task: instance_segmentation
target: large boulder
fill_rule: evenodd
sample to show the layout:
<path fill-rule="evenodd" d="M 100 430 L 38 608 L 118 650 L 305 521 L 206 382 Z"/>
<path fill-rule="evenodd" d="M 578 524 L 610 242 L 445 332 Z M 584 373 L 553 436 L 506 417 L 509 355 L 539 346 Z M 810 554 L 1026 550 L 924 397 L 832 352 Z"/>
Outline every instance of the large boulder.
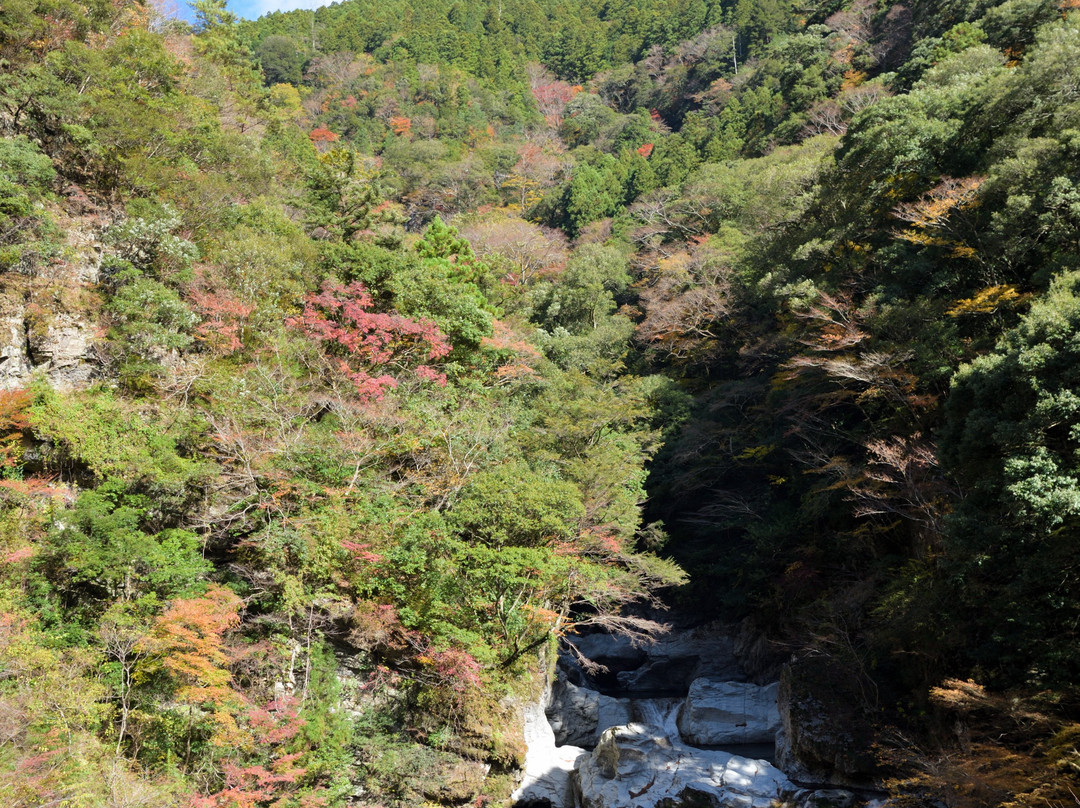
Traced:
<path fill-rule="evenodd" d="M 868 693 L 872 685 L 860 671 L 829 657 L 813 656 L 792 662 L 782 671 L 778 693 L 778 705 L 782 726 L 777 738 L 776 763 L 798 780 L 841 785 L 864 785 L 873 783 L 881 772 L 872 748 L 877 734 L 873 725 L 873 712 Z"/>
<path fill-rule="evenodd" d="M 575 773 L 579 804 L 585 808 L 770 808 L 787 800 L 797 789 L 781 772 L 766 761 L 748 759 L 722 752 L 691 749 L 667 737 L 663 728 L 650 724 L 634 723 L 604 730 L 595 750 L 582 756 Z"/>
<path fill-rule="evenodd" d="M 685 702 L 678 716 L 678 728 L 683 741 L 694 746 L 712 746 L 774 742 L 781 725 L 777 704 L 778 683 L 762 686 L 740 682 L 724 682 L 698 678 L 692 684 Z"/>
<path fill-rule="evenodd" d="M 526 750 L 522 779 L 518 787 L 511 796 L 511 804 L 521 806 L 549 806 L 553 808 L 572 808 L 575 804 L 571 777 L 579 757 L 584 754 L 584 749 L 572 746 L 558 746 L 544 709 L 547 699 L 546 692 L 539 700 L 529 703 L 524 710 L 524 735 Z"/>
<path fill-rule="evenodd" d="M 668 691 L 685 693 L 693 681 L 700 678 L 723 680 L 743 680 L 747 678 L 734 652 L 734 643 L 726 625 L 713 624 L 673 633 L 660 639 L 650 647 L 647 662 L 633 670 L 624 671 L 617 676 L 621 688 L 628 692 Z"/>
<path fill-rule="evenodd" d="M 597 744 L 600 735 L 605 729 L 630 722 L 632 718 L 630 700 L 613 698 L 592 690 L 577 686 L 561 678 L 552 688 L 552 696 L 547 709 L 547 713 L 557 745 L 571 745 L 592 748 Z"/>
<path fill-rule="evenodd" d="M 604 633 L 585 635 L 571 639 L 577 654 L 601 665 L 608 671 L 600 676 L 582 672 L 572 659 L 564 658 L 563 667 L 576 673 L 575 682 L 609 692 L 617 691 L 620 695 L 655 694 L 659 693 L 684 694 L 695 679 L 702 678 L 745 681 L 747 677 L 734 653 L 734 643 L 728 626 L 717 623 L 674 631 L 661 637 L 647 647 L 636 646 L 626 638 Z"/>

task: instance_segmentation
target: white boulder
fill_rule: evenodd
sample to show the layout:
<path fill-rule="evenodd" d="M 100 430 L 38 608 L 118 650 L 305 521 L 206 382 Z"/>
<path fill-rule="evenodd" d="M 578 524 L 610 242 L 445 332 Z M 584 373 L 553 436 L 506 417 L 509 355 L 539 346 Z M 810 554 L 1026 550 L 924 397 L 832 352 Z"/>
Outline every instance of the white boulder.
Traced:
<path fill-rule="evenodd" d="M 572 808 L 575 804 L 571 775 L 579 758 L 586 752 L 582 748 L 571 746 L 557 746 L 555 736 L 544 710 L 546 699 L 528 704 L 524 711 L 524 736 L 526 751 L 522 781 L 511 797 L 511 804 L 538 805 L 547 804 L 555 808 Z"/>
<path fill-rule="evenodd" d="M 777 705 L 778 683 L 761 686 L 743 682 L 726 682 L 707 679 L 698 679 L 693 682 L 677 720 L 679 732 L 685 743 L 696 746 L 711 746 L 760 743 L 773 743 L 781 726 L 781 720 Z"/>
<path fill-rule="evenodd" d="M 580 759 L 575 775 L 580 808 L 652 808 L 659 805 L 691 804 L 700 808 L 769 808 L 784 801 L 798 789 L 781 772 L 766 761 L 748 759 L 722 752 L 691 749 L 667 737 L 664 726 L 634 723 L 605 730 L 595 750 Z"/>

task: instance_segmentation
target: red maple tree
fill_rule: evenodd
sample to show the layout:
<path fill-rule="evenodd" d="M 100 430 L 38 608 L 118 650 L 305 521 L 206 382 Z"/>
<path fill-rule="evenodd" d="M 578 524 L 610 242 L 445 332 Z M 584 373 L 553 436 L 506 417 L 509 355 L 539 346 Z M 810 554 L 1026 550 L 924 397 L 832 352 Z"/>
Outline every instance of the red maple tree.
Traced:
<path fill-rule="evenodd" d="M 233 762 L 224 764 L 224 782 L 221 790 L 207 796 L 192 799 L 190 808 L 260 808 L 264 806 L 298 805 L 306 808 L 326 805 L 321 786 L 305 790 L 302 782 L 308 770 L 300 765 L 303 752 L 285 752 L 290 743 L 307 723 L 299 715 L 300 702 L 293 696 L 283 696 L 272 701 L 265 707 L 249 707 L 246 715 L 256 748 L 262 754 L 262 762 L 248 762 L 248 766 Z"/>
<path fill-rule="evenodd" d="M 325 127 L 317 127 L 309 133 L 310 140 L 315 143 L 332 143 L 339 139 L 338 135 Z"/>
<path fill-rule="evenodd" d="M 363 283 L 355 282 L 345 285 L 326 280 L 318 294 L 307 295 L 302 315 L 288 319 L 287 323 L 322 343 L 338 369 L 352 381 L 363 401 L 380 400 L 387 390 L 396 388 L 398 380 L 388 372 L 374 373 L 375 369 L 410 369 L 417 378 L 442 385 L 446 383 L 446 376 L 426 363 L 443 358 L 451 352 L 451 346 L 447 338 L 433 322 L 424 318 L 413 320 L 399 314 L 370 311 L 374 302 Z"/>
<path fill-rule="evenodd" d="M 257 307 L 243 302 L 227 289 L 212 290 L 204 287 L 196 287 L 191 290 L 190 297 L 196 309 L 204 319 L 195 330 L 196 339 L 203 343 L 212 351 L 220 355 L 227 355 L 235 352 L 243 346 L 244 328 Z"/>

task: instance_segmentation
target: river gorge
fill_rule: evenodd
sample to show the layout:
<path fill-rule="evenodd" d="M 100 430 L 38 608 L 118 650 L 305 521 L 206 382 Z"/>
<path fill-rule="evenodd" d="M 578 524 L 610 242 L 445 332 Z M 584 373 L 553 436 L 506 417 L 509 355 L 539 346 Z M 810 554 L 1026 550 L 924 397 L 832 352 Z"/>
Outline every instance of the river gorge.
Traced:
<path fill-rule="evenodd" d="M 514 794 L 516 808 L 749 808 L 769 808 L 776 805 L 845 808 L 877 804 L 870 791 L 836 787 L 834 775 L 809 772 L 796 758 L 788 738 L 793 729 L 789 687 L 783 700 L 780 681 L 761 681 L 761 674 L 777 674 L 776 664 L 752 677 L 739 657 L 748 650 L 725 626 L 676 627 L 652 645 L 638 648 L 627 639 L 601 633 L 574 638 L 572 647 L 560 655 L 553 682 L 525 712 L 525 737 L 528 749 L 522 782 Z"/>

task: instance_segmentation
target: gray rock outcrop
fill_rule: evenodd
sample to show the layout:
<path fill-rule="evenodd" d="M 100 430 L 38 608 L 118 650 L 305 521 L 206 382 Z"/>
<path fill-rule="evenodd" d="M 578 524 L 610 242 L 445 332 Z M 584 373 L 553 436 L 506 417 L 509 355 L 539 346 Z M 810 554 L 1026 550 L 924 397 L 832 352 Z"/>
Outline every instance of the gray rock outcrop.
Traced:
<path fill-rule="evenodd" d="M 31 333 L 29 341 L 30 359 L 35 369 L 42 369 L 52 385 L 58 389 L 68 389 L 85 386 L 93 377 L 94 367 L 90 362 L 94 335 L 92 325 L 87 321 L 65 313 L 59 313 L 38 333 Z"/>
<path fill-rule="evenodd" d="M 579 803 L 584 808 L 653 808 L 657 806 L 693 806 L 697 808 L 771 808 L 785 800 L 798 789 L 781 772 L 766 761 L 753 760 L 717 751 L 692 750 L 669 738 L 664 727 L 639 723 L 606 729 L 595 750 L 583 756 L 575 774 Z"/>
<path fill-rule="evenodd" d="M 30 378 L 33 368 L 28 355 L 28 343 L 25 320 L 25 312 L 21 310 L 17 313 L 0 317 L 0 389 L 9 390 L 25 386 L 24 380 Z"/>
<path fill-rule="evenodd" d="M 66 233 L 63 258 L 38 269 L 29 277 L 21 275 L 13 276 L 0 286 L 0 390 L 13 390 L 27 387 L 35 374 L 41 374 L 52 387 L 63 391 L 88 386 L 99 369 L 95 357 L 94 342 L 99 328 L 98 317 L 100 302 L 91 291 L 99 279 L 103 248 L 96 228 L 78 220 L 60 222 Z"/>
<path fill-rule="evenodd" d="M 778 704 L 782 725 L 776 741 L 776 763 L 799 780 L 840 785 L 872 785 L 879 773 L 873 747 L 875 735 L 872 723 L 872 711 L 858 671 L 824 656 L 802 658 L 786 666 L 782 674 L 778 694 Z"/>
<path fill-rule="evenodd" d="M 646 647 L 635 646 L 626 638 L 601 633 L 577 637 L 571 641 L 580 655 L 608 668 L 613 675 L 605 689 L 617 689 L 629 696 L 635 693 L 678 692 L 685 693 L 694 679 L 705 678 L 730 681 L 743 681 L 747 678 L 734 653 L 734 642 L 726 625 L 712 624 L 671 632 Z"/>
<path fill-rule="evenodd" d="M 642 646 L 636 645 L 626 636 L 604 633 L 594 633 L 575 637 L 568 641 L 581 656 L 595 663 L 618 671 L 637 668 L 648 660 L 650 654 Z"/>
<path fill-rule="evenodd" d="M 703 746 L 761 743 L 772 743 L 781 725 L 777 704 L 778 683 L 762 686 L 740 682 L 723 682 L 699 678 L 693 682 L 685 702 L 678 716 L 678 729 L 683 740 L 690 745 Z"/>
<path fill-rule="evenodd" d="M 630 723 L 632 717 L 630 699 L 619 699 L 603 695 L 593 690 L 576 686 L 561 678 L 553 687 L 551 700 L 546 711 L 558 745 L 567 744 L 590 748 L 595 747 L 602 732 L 609 727 Z"/>
<path fill-rule="evenodd" d="M 524 735 L 526 750 L 522 779 L 518 787 L 511 796 L 512 805 L 548 805 L 554 808 L 570 808 L 575 805 L 571 776 L 580 757 L 585 754 L 585 750 L 572 746 L 558 746 L 544 709 L 548 699 L 546 692 L 540 700 L 526 705 L 524 712 Z"/>
<path fill-rule="evenodd" d="M 53 388 L 64 390 L 87 386 L 97 369 L 93 361 L 94 324 L 88 320 L 71 314 L 60 312 L 54 314 L 47 322 L 31 326 L 29 314 L 24 308 L 0 318 L 0 389 L 9 390 L 26 387 L 35 372 L 42 372 Z"/>

